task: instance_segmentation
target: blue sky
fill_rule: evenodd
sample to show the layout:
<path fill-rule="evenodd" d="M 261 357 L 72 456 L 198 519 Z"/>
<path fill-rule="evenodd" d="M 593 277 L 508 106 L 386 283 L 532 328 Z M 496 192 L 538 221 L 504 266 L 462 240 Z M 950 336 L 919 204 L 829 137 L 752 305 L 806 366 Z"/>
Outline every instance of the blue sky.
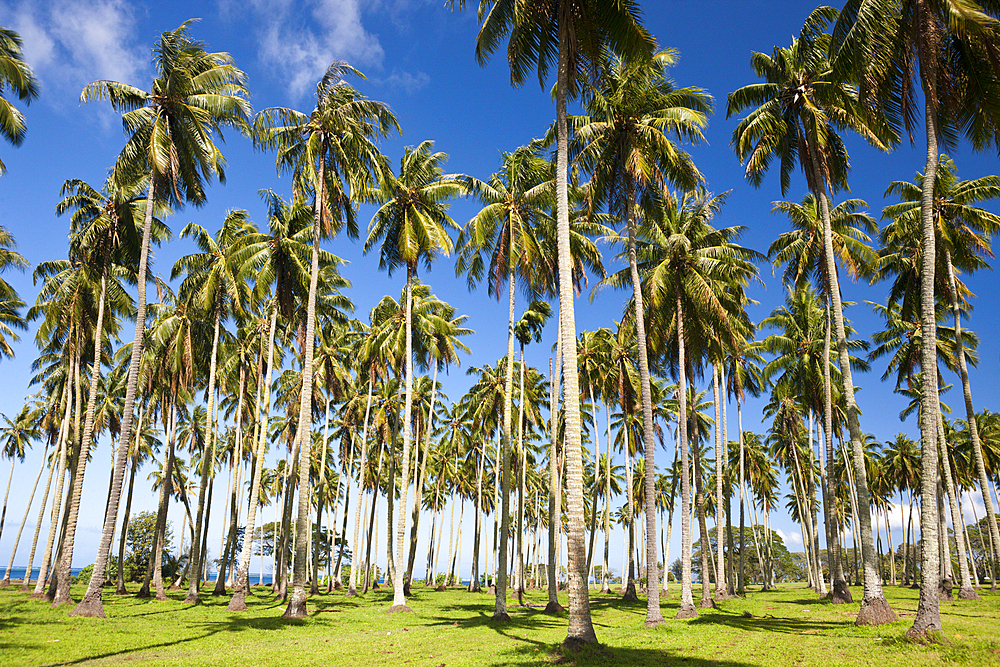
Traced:
<path fill-rule="evenodd" d="M 68 222 L 53 215 L 62 181 L 77 177 L 98 185 L 124 143 L 120 121 L 105 103 L 78 104 L 80 89 L 90 81 L 107 78 L 147 87 L 151 78 L 150 49 L 157 36 L 191 17 L 201 17 L 192 33 L 214 51 L 228 51 L 247 74 L 254 107 L 287 106 L 307 111 L 313 107 L 315 83 L 332 60 L 344 59 L 368 75 L 356 86 L 368 96 L 391 105 L 404 132 L 383 142 L 383 151 L 397 164 L 403 147 L 431 139 L 451 157 L 445 169 L 486 179 L 498 166 L 499 151 L 509 151 L 543 134 L 555 115 L 548 82 L 512 89 L 503 49 L 483 68 L 475 62 L 476 12 L 449 12 L 440 0 L 283 0 L 140 2 L 117 0 L 66 0 L 0 3 L 0 24 L 18 30 L 24 39 L 26 57 L 41 81 L 42 96 L 25 109 L 29 131 L 22 147 L 0 146 L 9 173 L 0 180 L 0 218 L 32 265 L 65 256 Z M 753 2 L 667 0 L 643 3 L 644 23 L 663 47 L 677 48 L 682 56 L 672 75 L 678 85 L 703 87 L 715 97 L 717 109 L 705 133 L 707 142 L 689 149 L 713 192 L 733 191 L 717 223 L 747 227 L 742 243 L 762 252 L 787 225 L 784 219 L 770 214 L 772 202 L 781 198 L 777 173 L 770 173 L 759 190 L 748 185 L 728 141 L 737 119 L 725 119 L 725 94 L 755 80 L 749 65 L 750 53 L 788 45 L 815 3 L 796 0 Z M 288 196 L 289 179 L 276 176 L 273 156 L 254 151 L 249 141 L 235 134 L 226 137 L 227 183 L 211 185 L 205 207 L 181 209 L 167 221 L 176 234 L 191 220 L 214 232 L 229 209 L 245 209 L 261 224 L 265 211 L 256 191 L 266 187 Z M 487 298 L 484 288 L 470 294 L 450 259 L 442 259 L 424 278 L 439 297 L 455 305 L 478 333 L 468 342 L 473 352 L 444 384 L 453 400 L 467 389 L 466 367 L 493 362 L 505 352 L 506 307 Z M 847 139 L 852 160 L 851 195 L 868 201 L 877 219 L 884 204 L 882 194 L 891 180 L 911 180 L 923 166 L 923 144 L 920 136 L 889 154 L 880 154 L 852 136 Z M 981 335 L 980 364 L 972 379 L 977 409 L 995 409 L 1000 361 L 993 334 L 998 328 L 993 274 L 986 272 L 967 280 L 979 300 L 968 326 Z M 362 317 L 385 294 L 399 295 L 404 276 L 380 273 L 376 256 L 362 257 L 361 243 L 340 237 L 326 247 L 350 262 L 342 271 L 355 285 L 349 293 Z M 906 403 L 878 379 L 884 369 L 876 364 L 874 373 L 857 376 L 863 428 L 885 442 L 900 430 L 916 436 L 916 423 L 900 424 L 897 415 Z M 31 331 L 16 349 L 17 358 L 0 362 L 5 379 L 0 411 L 13 415 L 28 392 L 29 365 L 36 354 Z M 578 300 L 577 331 L 611 325 L 619 319 L 625 294 L 604 291 L 594 301 Z M 0 552 L 6 558 L 39 460 L 37 451 L 18 472 Z M 99 508 L 104 500 L 110 454 L 105 443 L 89 467 L 84 493 L 85 507 Z M 766 285 L 752 287 L 754 321 L 760 321 L 784 300 L 780 281 L 767 266 L 760 268 Z M 953 153 L 962 179 L 996 173 L 996 157 L 962 147 Z M 154 270 L 166 278 L 175 259 L 195 250 L 188 241 L 174 241 L 157 251 Z M 79 566 L 91 561 L 100 525 L 84 517 L 75 560 Z M 846 301 L 885 300 L 885 285 L 843 284 Z M 848 312 L 861 336 L 869 337 L 882 324 L 862 305 Z M 29 304 L 38 292 L 29 275 L 6 275 Z M 797 527 L 780 515 L 774 518 L 793 550 L 801 549 Z M 550 342 L 528 348 L 528 362 L 547 369 Z M 759 431 L 762 401 L 751 401 L 744 411 L 745 427 Z M 450 212 L 462 225 L 478 210 L 475 201 L 459 201 Z M 805 183 L 797 173 L 786 199 L 799 200 L 805 192 Z M 605 264 L 615 270 L 614 252 L 605 246 Z M 948 395 L 954 408 L 960 408 L 960 392 Z M 363 207 L 359 219 L 366 224 L 373 210 Z M 179 532 L 180 514 L 174 513 L 175 534 Z M 555 329 L 550 325 L 545 334 L 553 341 Z M 680 552 L 675 537 L 671 560 Z M 612 548 L 613 568 L 621 558 Z"/>

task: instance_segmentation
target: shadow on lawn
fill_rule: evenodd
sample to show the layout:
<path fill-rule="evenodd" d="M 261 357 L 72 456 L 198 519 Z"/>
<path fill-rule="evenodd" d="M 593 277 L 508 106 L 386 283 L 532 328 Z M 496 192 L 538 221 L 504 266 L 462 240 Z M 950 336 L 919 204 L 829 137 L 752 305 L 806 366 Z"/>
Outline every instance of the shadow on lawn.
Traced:
<path fill-rule="evenodd" d="M 776 617 L 769 614 L 761 617 L 717 611 L 713 613 L 700 615 L 687 623 L 693 626 L 703 626 L 722 625 L 750 632 L 768 632 L 788 634 L 817 634 L 824 631 L 842 630 L 847 623 L 783 617 Z"/>
<path fill-rule="evenodd" d="M 494 667 L 502 667 L 506 665 L 529 665 L 539 667 L 563 664 L 577 667 L 604 666 L 613 665 L 617 667 L 675 666 L 681 664 L 702 667 L 752 667 L 753 663 L 740 662 L 729 660 L 716 660 L 685 656 L 683 650 L 626 648 L 601 645 L 587 645 L 572 649 L 561 646 L 554 647 L 547 644 L 541 644 L 537 646 L 526 646 L 518 647 L 509 652 L 515 656 L 506 661 L 501 657 L 491 662 Z"/>

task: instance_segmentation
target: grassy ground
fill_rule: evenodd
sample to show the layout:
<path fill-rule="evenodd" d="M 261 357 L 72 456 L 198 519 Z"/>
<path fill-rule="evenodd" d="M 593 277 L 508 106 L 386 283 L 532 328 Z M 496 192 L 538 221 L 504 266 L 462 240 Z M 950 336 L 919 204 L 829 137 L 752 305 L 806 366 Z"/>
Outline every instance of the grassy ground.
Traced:
<path fill-rule="evenodd" d="M 151 602 L 105 592 L 106 620 L 68 617 L 69 607 L 53 609 L 43 601 L 31 600 L 15 588 L 0 589 L 0 665 L 317 665 L 400 665 L 427 666 L 576 664 L 581 666 L 700 665 L 720 667 L 799 665 L 876 665 L 880 667 L 947 664 L 1000 665 L 1000 594 L 984 593 L 981 602 L 942 602 L 942 618 L 946 643 L 930 646 L 908 643 L 902 638 L 916 611 L 917 590 L 887 587 L 888 600 L 901 617 L 897 623 L 876 628 L 856 628 L 853 623 L 859 605 L 835 606 L 818 600 L 810 590 L 796 585 L 727 602 L 688 621 L 675 621 L 678 590 L 674 587 L 662 606 L 666 624 L 654 630 L 644 629 L 645 602 L 624 604 L 618 596 L 592 593 L 591 606 L 600 646 L 565 654 L 558 648 L 566 634 L 567 616 L 544 615 L 545 592 L 531 592 L 526 608 L 510 602 L 511 623 L 492 622 L 493 598 L 456 589 L 439 593 L 416 585 L 409 603 L 415 613 L 387 614 L 392 592 L 385 589 L 351 600 L 338 592 L 309 599 L 309 618 L 293 622 L 280 619 L 284 606 L 263 593 L 248 599 L 249 612 L 238 614 L 226 612 L 227 598 L 214 598 L 207 592 L 199 606 L 184 605 L 184 591 L 173 592 L 168 602 Z M 862 590 L 851 589 L 858 600 Z"/>

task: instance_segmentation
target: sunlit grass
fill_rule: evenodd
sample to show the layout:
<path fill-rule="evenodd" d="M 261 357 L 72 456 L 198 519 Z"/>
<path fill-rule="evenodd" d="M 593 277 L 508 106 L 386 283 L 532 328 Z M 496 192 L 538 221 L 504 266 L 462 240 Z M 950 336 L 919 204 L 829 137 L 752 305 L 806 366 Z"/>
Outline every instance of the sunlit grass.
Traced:
<path fill-rule="evenodd" d="M 591 605 L 600 646 L 573 654 L 558 649 L 566 634 L 566 616 L 544 615 L 545 592 L 530 592 L 525 608 L 510 600 L 511 623 L 492 622 L 493 597 L 456 589 L 441 593 L 415 585 L 410 603 L 413 614 L 386 614 L 392 595 L 386 588 L 357 599 L 335 592 L 310 598 L 308 619 L 290 622 L 279 618 L 285 606 L 263 589 L 247 600 L 249 611 L 241 614 L 226 612 L 227 597 L 212 597 L 207 589 L 201 605 L 184 605 L 185 590 L 172 592 L 167 602 L 150 602 L 105 591 L 106 620 L 68 617 L 70 607 L 53 609 L 43 601 L 31 600 L 15 588 L 0 589 L 0 664 L 5 665 L 347 665 L 403 665 L 425 666 L 578 664 L 617 667 L 648 665 L 712 665 L 718 667 L 797 665 L 875 665 L 880 667 L 941 664 L 1000 665 L 1000 594 L 983 593 L 981 602 L 941 602 L 945 644 L 930 646 L 908 643 L 902 638 L 916 611 L 917 590 L 889 587 L 885 593 L 902 619 L 892 625 L 859 629 L 852 624 L 859 604 L 837 606 L 821 601 L 803 586 L 785 586 L 775 593 L 752 592 L 747 599 L 731 600 L 688 621 L 674 621 L 678 591 L 675 587 L 662 606 L 666 624 L 654 630 L 644 629 L 645 602 L 626 604 L 616 595 L 603 596 L 592 592 Z M 862 590 L 851 589 L 858 600 Z"/>

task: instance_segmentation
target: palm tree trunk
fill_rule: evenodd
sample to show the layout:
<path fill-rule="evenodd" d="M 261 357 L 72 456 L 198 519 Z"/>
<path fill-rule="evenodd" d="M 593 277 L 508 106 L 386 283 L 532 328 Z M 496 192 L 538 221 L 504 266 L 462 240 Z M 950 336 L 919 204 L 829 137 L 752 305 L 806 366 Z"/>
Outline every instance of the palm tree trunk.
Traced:
<path fill-rule="evenodd" d="M 935 217 L 933 208 L 938 156 L 935 98 L 932 80 L 936 75 L 934 63 L 921 62 L 921 78 L 924 85 L 927 150 L 921 198 L 921 230 L 922 242 L 920 307 L 921 321 L 921 371 L 923 386 L 920 409 L 921 435 L 921 487 L 926 490 L 934 489 L 938 470 L 938 423 L 940 410 L 937 375 L 937 317 L 935 293 L 936 241 Z M 931 638 L 941 630 L 937 573 L 939 568 L 937 542 L 936 502 L 929 502 L 930 493 L 925 492 L 921 507 L 921 530 L 923 545 L 921 552 L 921 585 L 918 606 L 913 625 L 907 632 L 907 636 Z M 922 14 L 929 9 L 919 2 L 917 11 Z"/>
<path fill-rule="evenodd" d="M 623 590 L 623 600 L 630 601 L 638 601 L 638 597 L 635 582 L 635 561 L 636 557 L 634 507 L 635 509 L 632 455 L 631 430 L 626 429 L 626 487 L 627 491 L 626 518 L 628 525 L 627 548 L 627 577 L 625 586 Z"/>
<path fill-rule="evenodd" d="M 162 578 L 162 554 L 165 547 L 165 530 L 172 491 L 177 418 L 176 413 L 176 402 L 173 398 L 170 403 L 169 413 L 170 431 L 168 438 L 168 450 L 161 480 L 161 495 L 157 518 L 156 535 L 153 554 L 150 554 L 154 564 L 153 569 L 153 581 L 156 592 L 156 600 L 163 601 L 167 599 L 164 589 Z M 172 395 L 176 396 L 176 387 Z"/>
<path fill-rule="evenodd" d="M 405 534 L 406 514 L 408 498 L 410 454 L 411 445 L 413 377 L 412 320 L 412 287 L 413 267 L 407 265 L 405 326 L 406 332 L 406 362 L 405 395 L 403 427 L 403 450 L 401 459 L 400 504 L 396 530 L 395 563 L 393 582 L 393 602 L 390 611 L 411 611 L 407 605 L 404 589 L 405 566 L 403 558 L 403 547 Z M 392 501 L 391 490 L 389 501 Z"/>
<path fill-rule="evenodd" d="M 508 276 L 509 292 L 508 333 L 508 345 L 505 370 L 503 421 L 499 464 L 500 476 L 500 526 L 498 538 L 498 570 L 495 591 L 495 605 L 493 619 L 506 621 L 510 620 L 507 610 L 506 598 L 508 581 L 507 562 L 509 521 L 511 436 L 514 348 L 515 287 L 514 272 L 510 271 Z"/>
<path fill-rule="evenodd" d="M 362 513 L 361 500 L 364 494 L 364 480 L 366 461 L 369 419 L 371 406 L 374 381 L 374 363 L 369 369 L 368 395 L 367 393 L 365 416 L 360 446 L 361 454 L 358 477 L 358 499 L 356 503 L 355 511 L 353 544 L 356 551 L 360 554 L 359 532 L 361 523 Z M 357 596 L 358 573 L 360 561 L 356 555 L 352 564 L 347 593 L 347 597 Z"/>
<path fill-rule="evenodd" d="M 53 474 L 56 468 L 55 454 L 54 452 L 52 459 L 47 462 L 49 466 L 49 472 L 47 476 L 47 480 L 36 522 L 30 551 L 24 578 L 19 590 L 26 593 L 29 590 L 30 578 L 42 522 L 44 518 L 44 512 L 47 505 L 48 497 L 50 493 Z M 56 444 L 58 449 L 59 443 L 59 437 L 56 435 Z"/>
<path fill-rule="evenodd" d="M 988 480 L 977 423 L 972 402 L 971 387 L 964 348 L 960 305 L 958 299 L 954 269 L 949 247 L 945 246 L 944 250 L 948 275 L 949 293 L 954 319 L 955 345 L 955 354 L 958 360 L 967 420 L 978 479 L 983 492 L 982 494 L 992 545 L 1000 545 L 1000 536 L 991 498 L 988 489 Z M 993 565 L 994 571 L 1000 565 L 994 559 Z M 993 590 L 997 589 L 996 581 L 992 581 Z"/>
<path fill-rule="evenodd" d="M 94 421 L 98 392 L 102 356 L 103 326 L 107 285 L 107 276 L 110 259 L 106 259 L 102 269 L 97 318 L 94 335 L 95 357 L 91 373 L 88 402 L 81 443 L 79 449 L 76 475 L 72 486 L 66 535 L 62 545 L 58 576 L 58 583 L 52 605 L 56 606 L 72 602 L 70 594 L 71 577 L 70 573 L 76 528 L 85 470 L 91 443 L 93 439 Z M 108 539 L 108 554 L 110 551 L 110 543 L 117 520 L 117 515 L 111 517 Z M 79 608 L 74 610 L 73 615 L 83 615 L 90 616 L 95 614 L 84 613 Z M 98 585 L 103 585 L 104 569 L 103 567 Z M 107 515 L 104 522 L 106 529 L 109 523 Z M 127 456 L 127 446 L 122 448 Z M 102 618 L 104 614 L 96 614 Z M 105 540 L 102 535 L 102 545 Z M 105 566 L 107 558 L 105 553 Z"/>
<path fill-rule="evenodd" d="M 839 363 L 842 377 L 848 424 L 853 452 L 853 465 L 859 504 L 862 510 L 856 518 L 861 539 L 862 556 L 864 565 L 864 595 L 856 622 L 857 625 L 879 625 L 896 620 L 896 616 L 884 596 L 876 559 L 870 513 L 871 505 L 858 408 L 855 402 L 854 387 L 846 338 L 841 297 L 833 246 L 829 207 L 825 188 L 814 150 L 811 154 L 814 180 L 820 205 L 823 227 L 825 269 L 832 303 L 832 312 L 836 334 Z"/>
<path fill-rule="evenodd" d="M 116 581 L 116 594 L 121 595 L 127 594 L 127 590 L 124 579 L 124 554 L 127 536 L 127 532 L 131 509 L 131 502 L 133 495 L 136 468 L 138 467 L 138 461 L 133 461 L 129 473 L 129 481 L 124 514 L 119 544 Z M 183 530 L 181 536 L 181 541 L 183 544 Z"/>
<path fill-rule="evenodd" d="M 721 517 L 725 509 L 723 494 L 723 480 L 725 473 L 725 460 L 722 454 L 723 444 L 721 429 L 722 422 L 721 418 L 719 382 L 720 369 L 718 363 L 713 363 L 713 396 L 715 423 L 714 431 L 715 441 L 716 476 L 716 523 L 717 545 L 716 580 L 714 596 L 716 600 L 728 600 L 728 593 L 726 588 L 724 538 L 723 525 Z"/>
<path fill-rule="evenodd" d="M 428 422 L 425 429 L 420 466 L 415 485 L 413 509 L 411 520 L 411 530 L 410 543 L 405 582 L 406 593 L 409 594 L 409 588 L 412 583 L 412 574 L 416 556 L 418 531 L 421 512 L 423 488 L 425 481 L 427 462 L 429 458 L 431 436 L 433 429 L 433 423 L 436 395 L 438 365 L 435 360 L 434 365 Z M 430 537 L 434 537 L 432 532 Z"/>
<path fill-rule="evenodd" d="M 556 92 L 557 155 L 556 178 L 558 265 L 561 339 L 563 343 L 563 359 L 565 427 L 564 451 L 566 460 L 568 533 L 569 615 L 566 643 L 596 643 L 597 639 L 591 619 L 586 574 L 586 567 L 580 403 L 574 303 L 567 180 L 568 172 L 568 149 L 566 104 L 569 87 L 569 35 L 570 9 L 568 3 L 560 4 L 558 59 L 558 78 Z"/>
<path fill-rule="evenodd" d="M 675 287 L 678 352 L 678 387 L 677 392 L 679 404 L 678 431 L 678 444 L 681 456 L 681 496 L 682 524 L 681 547 L 682 556 L 681 597 L 680 604 L 676 617 L 680 619 L 697 617 L 697 612 L 693 600 L 691 573 L 692 556 L 691 541 L 690 468 L 688 452 L 687 415 L 687 394 L 684 319 L 683 305 L 681 299 L 679 283 Z"/>
<path fill-rule="evenodd" d="M 524 448 L 523 436 L 524 426 L 524 391 L 525 373 L 523 349 L 524 345 L 520 344 L 520 357 L 519 378 L 520 390 L 518 416 L 518 441 L 517 445 L 518 459 L 518 509 L 516 535 L 516 552 L 517 556 L 516 577 L 516 585 L 519 604 L 524 604 L 524 593 L 525 589 L 524 578 L 524 498 L 526 454 Z"/>
<path fill-rule="evenodd" d="M 742 400 L 738 394 L 737 399 L 737 407 L 739 447 L 739 477 L 740 509 L 739 532 L 740 554 L 738 576 L 737 595 L 745 596 L 745 526 L 745 465 L 744 461 L 745 457 L 744 441 L 742 419 Z"/>
<path fill-rule="evenodd" d="M 157 182 L 155 174 L 151 174 L 148 192 L 145 204 L 143 232 L 137 276 L 136 327 L 129 368 L 125 399 L 122 411 L 120 438 L 127 443 L 131 435 L 135 396 L 138 385 L 139 365 L 143 348 L 145 321 L 147 264 L 153 217 L 153 206 Z M 101 537 L 95 559 L 94 568 L 87 590 L 81 601 L 73 611 L 71 615 L 105 617 L 101 600 L 101 592 L 116 522 L 126 462 L 128 457 L 128 447 L 120 447 L 116 456 L 112 486 Z"/>
<path fill-rule="evenodd" d="M 480 560 L 481 552 L 480 543 L 482 532 L 482 524 L 485 518 L 481 508 L 482 504 L 482 485 L 484 472 L 485 446 L 484 442 L 478 457 L 478 467 L 476 487 L 475 526 L 473 544 L 472 566 L 470 580 L 468 588 L 469 592 L 481 592 L 480 573 Z M 454 581 L 454 561 L 449 576 L 449 580 Z M 461 547 L 460 542 L 456 542 L 456 555 Z M 461 515 L 458 531 L 460 537 L 461 527 Z M 464 511 L 464 495 L 462 501 L 462 508 Z M 460 580 L 460 571 L 458 575 Z"/>
<path fill-rule="evenodd" d="M 605 402 L 607 431 L 606 432 L 608 446 L 605 461 L 604 509 L 603 515 L 604 533 L 604 544 L 601 594 L 610 593 L 610 578 L 608 573 L 610 548 L 610 498 L 611 476 L 611 457 L 610 446 L 611 442 L 610 429 L 610 409 L 606 400 Z"/>
<path fill-rule="evenodd" d="M 69 433 L 71 414 L 70 402 L 72 391 L 72 374 L 68 372 L 65 388 L 64 416 L 61 424 L 57 483 L 53 497 L 53 503 L 50 515 L 49 529 L 39 573 L 35 587 L 30 597 L 34 599 L 45 597 L 44 589 L 47 576 L 50 567 L 54 542 L 60 521 L 59 521 L 63 504 L 63 486 L 67 465 L 69 442 Z"/>
<path fill-rule="evenodd" d="M 976 600 L 980 599 L 973 587 L 966 558 L 966 545 L 962 529 L 963 523 L 959 509 L 959 501 L 953 481 L 952 471 L 945 438 L 942 417 L 939 411 L 939 442 L 943 477 L 953 523 L 959 564 L 959 582 L 958 600 Z M 948 536 L 945 530 L 945 538 Z"/>
<path fill-rule="evenodd" d="M 548 600 L 545 613 L 558 613 L 565 610 L 558 601 L 557 558 L 558 534 L 557 526 L 561 519 L 561 486 L 558 465 L 558 422 L 559 388 L 561 371 L 562 338 L 560 332 L 557 341 L 555 366 L 550 357 L 550 449 L 549 453 L 548 554 L 546 567 Z M 559 311 L 561 319 L 561 307 Z"/>
<path fill-rule="evenodd" d="M 278 308 L 276 296 L 273 303 L 269 325 L 268 342 L 267 370 L 263 380 L 262 390 L 263 394 L 263 416 L 258 422 L 258 440 L 254 454 L 254 473 L 250 491 L 250 498 L 244 536 L 244 542 L 240 557 L 233 595 L 227 607 L 228 611 L 246 611 L 245 597 L 248 592 L 248 573 L 250 560 L 252 553 L 252 536 L 256 526 L 256 515 L 264 463 L 263 456 L 267 441 L 270 404 L 270 391 L 274 357 L 274 341 Z M 263 541 L 263 530 L 260 537 Z M 261 550 L 263 554 L 263 544 Z"/>

